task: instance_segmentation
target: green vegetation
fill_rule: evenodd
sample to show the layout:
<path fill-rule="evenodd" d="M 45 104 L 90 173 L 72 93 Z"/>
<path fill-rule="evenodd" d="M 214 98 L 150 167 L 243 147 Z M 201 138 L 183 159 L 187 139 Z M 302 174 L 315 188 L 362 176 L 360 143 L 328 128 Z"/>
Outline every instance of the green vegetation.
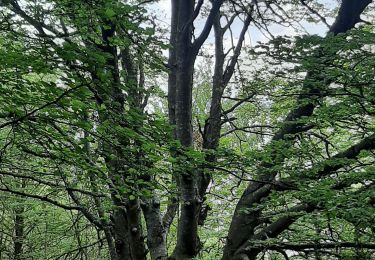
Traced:
<path fill-rule="evenodd" d="M 123 0 L 0 0 L 0 260 L 77 259 L 86 260 L 197 259 L 249 260 L 256 259 L 375 259 L 375 253 L 375 131 L 375 53 L 374 4 L 372 0 L 344 0 L 340 1 L 290 0 L 248 1 L 234 0 L 172 0 L 170 26 L 166 29 L 160 13 L 154 13 L 159 1 Z M 275 28 L 286 26 L 301 28 L 301 24 L 307 27 L 314 25 L 328 31 L 324 36 L 299 32 L 294 36 L 275 36 Z M 262 33 L 271 39 L 251 44 L 247 42 Z"/>

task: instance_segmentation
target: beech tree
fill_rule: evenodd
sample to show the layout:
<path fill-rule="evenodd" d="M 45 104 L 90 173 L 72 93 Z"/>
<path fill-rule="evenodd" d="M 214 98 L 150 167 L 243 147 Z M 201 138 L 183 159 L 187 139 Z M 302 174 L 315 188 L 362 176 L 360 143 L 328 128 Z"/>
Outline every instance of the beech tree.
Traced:
<path fill-rule="evenodd" d="M 373 170 L 375 141 L 374 136 L 374 36 L 372 0 L 341 0 L 336 9 L 318 1 L 171 0 L 171 19 L 167 38 L 157 15 L 149 15 L 159 1 L 64 1 L 35 0 L 31 1 L 3 0 L 0 4 L 0 84 L 1 90 L 0 101 L 0 259 L 263 259 L 343 259 L 372 259 L 374 255 L 374 203 Z M 296 36 L 274 35 L 275 28 L 285 26 L 302 29 L 301 23 L 328 27 L 325 37 L 299 32 Z M 251 44 L 254 31 L 271 39 Z M 168 57 L 163 56 L 163 50 L 169 50 Z"/>
<path fill-rule="evenodd" d="M 271 223 L 256 234 L 254 232 L 259 222 L 260 211 L 256 210 L 247 215 L 240 212 L 244 208 L 251 208 L 269 195 L 273 189 L 278 188 L 272 183 L 277 175 L 277 171 L 272 170 L 277 164 L 281 164 L 285 158 L 281 155 L 271 153 L 270 162 L 264 162 L 259 166 L 260 170 L 257 176 L 261 182 L 253 182 L 248 185 L 237 205 L 229 232 L 227 243 L 224 254 L 224 259 L 255 259 L 261 248 L 252 246 L 252 240 L 263 239 L 276 236 L 289 227 L 295 220 L 297 216 L 284 216 Z M 306 95 L 311 96 L 322 96 L 321 92 L 325 91 L 334 80 L 322 74 L 321 70 L 315 68 L 314 70 L 308 71 L 302 87 L 302 92 L 297 100 L 297 107 L 290 112 L 286 117 L 285 122 L 281 127 L 274 135 L 270 144 L 272 150 L 273 143 L 281 143 L 284 149 L 288 149 L 288 146 L 293 144 L 293 136 L 302 132 L 307 131 L 312 127 L 300 122 L 301 120 L 312 116 L 317 104 L 317 100 L 306 100 Z M 360 21 L 360 16 L 363 11 L 372 1 L 360 1 L 355 3 L 348 1 L 343 1 L 340 8 L 334 24 L 331 27 L 328 33 L 335 35 L 346 32 L 354 27 L 357 22 Z M 372 149 L 373 145 L 372 136 L 368 136 L 367 139 L 351 147 L 344 152 L 336 154 L 334 159 L 339 158 L 344 158 L 351 159 L 357 157 L 362 150 Z M 291 211 L 312 211 L 315 207 L 309 203 L 303 203 L 291 208 Z M 331 172 L 340 168 L 340 162 L 336 165 L 318 170 L 318 176 L 329 175 Z M 318 48 L 317 58 L 325 58 L 324 49 Z M 285 185 L 281 179 L 282 186 Z M 331 57 L 327 57 L 328 61 Z"/>

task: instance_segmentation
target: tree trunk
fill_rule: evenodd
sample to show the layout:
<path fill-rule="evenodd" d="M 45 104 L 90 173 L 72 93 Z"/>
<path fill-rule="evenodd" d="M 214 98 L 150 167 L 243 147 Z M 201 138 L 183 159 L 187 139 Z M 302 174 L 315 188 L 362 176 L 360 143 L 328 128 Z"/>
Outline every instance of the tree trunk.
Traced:
<path fill-rule="evenodd" d="M 246 33 L 252 19 L 252 8 L 246 16 L 237 44 L 234 48 L 234 52 L 229 64 L 224 68 L 226 56 L 224 52 L 224 34 L 230 28 L 226 26 L 223 29 L 220 21 L 222 16 L 218 13 L 213 21 L 213 25 L 215 38 L 215 60 L 214 73 L 212 81 L 212 85 L 211 104 L 208 118 L 204 127 L 203 142 L 203 149 L 214 151 L 218 149 L 221 135 L 222 119 L 222 97 L 225 89 L 228 85 L 233 75 L 235 65 L 236 65 L 242 48 Z M 206 190 L 211 181 L 211 173 L 204 171 L 201 175 L 199 185 L 199 192 L 202 199 L 205 196 Z M 211 151 L 205 156 L 205 161 L 209 163 L 215 163 L 217 157 Z M 200 220 L 200 224 L 202 224 L 206 215 L 205 211 Z"/>
<path fill-rule="evenodd" d="M 109 171 L 109 175 L 113 185 L 113 192 L 112 197 L 115 208 L 112 218 L 115 227 L 113 231 L 115 240 L 116 250 L 119 260 L 127 259 L 142 260 L 146 259 L 147 252 L 144 240 L 141 219 L 141 211 L 138 197 L 133 200 L 128 200 L 127 196 L 121 192 L 121 188 L 125 185 L 125 176 L 127 172 L 124 163 L 126 159 L 122 151 L 128 144 L 128 141 L 114 133 L 113 138 L 116 138 L 122 146 L 121 148 L 113 147 L 108 144 L 103 144 L 104 156 Z M 109 96 L 104 93 L 102 99 L 108 102 L 105 104 L 108 106 L 107 111 L 103 112 L 100 118 L 102 122 L 108 119 L 112 120 L 114 125 L 121 126 L 125 126 L 124 113 L 124 95 L 121 86 L 121 82 L 119 62 L 117 52 L 117 48 L 111 45 L 111 39 L 115 34 L 115 28 L 108 20 L 108 25 L 106 29 L 102 28 L 102 36 L 105 44 L 102 49 L 110 55 L 107 61 L 108 70 L 111 74 L 111 82 L 109 92 Z M 129 81 L 134 80 L 134 75 L 128 71 L 129 75 Z M 130 104 L 135 106 L 136 100 L 132 100 Z M 101 87 L 102 86 L 98 86 L 98 93 Z M 132 91 L 136 90 L 133 87 Z"/>
<path fill-rule="evenodd" d="M 178 24 L 173 24 L 171 28 L 177 28 L 177 33 L 172 41 L 176 45 L 172 47 L 171 55 L 176 55 L 169 58 L 171 62 L 176 62 L 175 66 L 175 71 L 171 71 L 170 78 L 170 84 L 176 84 L 169 87 L 173 95 L 175 92 L 175 97 L 169 96 L 173 103 L 169 106 L 171 112 L 175 114 L 170 116 L 171 121 L 175 120 L 176 129 L 175 130 L 176 137 L 184 148 L 191 148 L 193 143 L 192 128 L 192 80 L 195 57 L 192 57 L 191 47 L 192 33 L 192 24 L 190 24 L 194 9 L 194 1 L 190 0 L 176 1 L 173 7 L 172 22 Z M 183 172 L 179 171 L 176 173 L 179 180 L 179 189 L 181 206 L 180 207 L 181 212 L 177 232 L 177 244 L 173 254 L 174 259 L 181 259 L 192 258 L 197 254 L 199 242 L 197 234 L 198 218 L 198 208 L 196 174 L 194 171 L 188 170 Z"/>
<path fill-rule="evenodd" d="M 117 259 L 119 260 L 126 259 L 132 259 L 130 250 L 128 234 L 128 227 L 126 214 L 125 210 L 121 209 L 116 209 L 112 215 L 113 229 L 112 231 L 113 233 L 115 245 L 115 250 L 117 255 Z"/>
<path fill-rule="evenodd" d="M 160 203 L 155 196 L 152 198 L 145 198 L 142 207 L 146 223 L 147 229 L 147 243 L 150 254 L 152 260 L 166 260 L 168 255 L 167 248 L 166 240 L 167 235 L 165 226 L 163 225 L 163 221 L 160 212 Z"/>
<path fill-rule="evenodd" d="M 197 233 L 198 224 L 199 206 L 200 205 L 198 192 L 197 173 L 196 169 L 184 169 L 178 172 L 180 199 L 181 204 L 180 207 L 180 217 L 178 225 L 177 238 L 177 244 L 175 249 L 174 256 L 178 259 L 192 258 L 198 253 L 199 241 Z M 178 57 L 177 87 L 176 96 L 176 135 L 182 146 L 188 149 L 192 147 L 193 140 L 192 135 L 191 113 L 192 97 L 192 77 L 194 61 L 189 58 L 187 58 L 190 54 L 182 52 Z"/>
<path fill-rule="evenodd" d="M 23 217 L 24 211 L 24 207 L 22 206 L 18 206 L 15 210 L 14 229 L 14 260 L 20 260 L 24 258 L 22 256 L 23 252 L 24 230 L 24 215 Z"/>
<path fill-rule="evenodd" d="M 213 19 L 219 11 L 219 9 L 223 1 L 219 0 L 213 2 L 213 6 L 208 17 L 204 28 L 200 36 L 192 44 L 193 28 L 193 22 L 199 12 L 202 3 L 201 0 L 194 11 L 195 0 L 177 0 L 172 2 L 172 22 L 171 47 L 169 61 L 170 68 L 169 81 L 169 92 L 168 99 L 169 103 L 170 122 L 176 126 L 175 131 L 176 138 L 182 146 L 182 151 L 176 151 L 177 160 L 181 157 L 186 149 L 192 149 L 193 140 L 192 129 L 192 92 L 194 65 L 196 57 L 201 46 L 208 36 L 212 26 Z M 199 172 L 193 167 L 187 167 L 183 169 L 176 170 L 175 176 L 177 180 L 178 188 L 180 195 L 180 213 L 177 231 L 177 243 L 172 258 L 177 259 L 187 259 L 195 257 L 199 251 L 200 244 L 198 234 L 199 213 L 202 202 L 199 192 Z"/>

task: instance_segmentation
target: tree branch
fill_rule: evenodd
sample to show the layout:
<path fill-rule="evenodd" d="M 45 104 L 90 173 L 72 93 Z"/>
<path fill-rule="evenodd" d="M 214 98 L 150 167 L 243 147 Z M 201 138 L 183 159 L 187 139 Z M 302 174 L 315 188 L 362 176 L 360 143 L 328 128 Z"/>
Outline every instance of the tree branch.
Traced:
<path fill-rule="evenodd" d="M 215 17 L 219 11 L 222 4 L 223 4 L 224 0 L 216 0 L 212 5 L 212 7 L 208 16 L 205 24 L 203 29 L 201 33 L 192 44 L 192 49 L 194 53 L 198 53 L 198 52 L 200 48 L 203 44 L 209 35 L 210 32 L 213 25 L 213 24 Z"/>

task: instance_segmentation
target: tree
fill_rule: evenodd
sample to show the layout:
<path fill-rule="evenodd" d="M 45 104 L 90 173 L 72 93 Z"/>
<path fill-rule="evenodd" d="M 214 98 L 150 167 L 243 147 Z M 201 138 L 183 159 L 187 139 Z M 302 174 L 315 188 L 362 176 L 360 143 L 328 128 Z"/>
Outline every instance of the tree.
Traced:
<path fill-rule="evenodd" d="M 244 192 L 237 206 L 232 222 L 224 255 L 228 259 L 247 257 L 251 259 L 256 257 L 260 250 L 256 246 L 253 250 L 251 245 L 253 239 L 264 239 L 268 237 L 275 237 L 290 226 L 295 220 L 297 216 L 292 216 L 282 217 L 266 227 L 256 235 L 255 232 L 256 227 L 259 223 L 260 211 L 256 210 L 247 215 L 240 212 L 245 208 L 251 208 L 269 195 L 273 189 L 277 188 L 272 183 L 277 175 L 277 172 L 272 169 L 277 165 L 282 163 L 286 158 L 280 155 L 271 151 L 271 162 L 265 162 L 260 166 L 258 175 L 259 180 L 267 183 L 256 182 L 250 183 Z M 306 100 L 306 96 L 322 96 L 321 92 L 325 90 L 332 82 L 332 77 L 321 77 L 320 68 L 313 71 L 308 71 L 296 108 L 291 111 L 286 118 L 285 123 L 275 134 L 270 145 L 272 151 L 272 142 L 280 144 L 281 140 L 282 149 L 287 149 L 293 142 L 293 136 L 311 128 L 300 122 L 300 120 L 312 115 L 317 104 L 315 100 Z M 372 1 L 365 1 L 358 3 L 354 3 L 347 1 L 343 1 L 335 22 L 328 32 L 334 35 L 345 32 L 353 28 L 360 19 L 359 16 Z M 354 146 L 342 154 L 335 155 L 339 158 L 355 158 L 362 149 L 372 149 L 372 140 L 370 135 L 369 139 L 365 140 L 366 145 L 363 148 L 360 142 L 359 147 Z M 305 211 L 310 212 L 315 208 L 313 205 L 303 204 L 291 209 L 291 211 Z M 335 167 L 329 167 L 322 174 L 327 175 L 340 168 L 340 164 Z M 325 55 L 324 50 L 319 49 L 317 58 L 324 59 Z M 356 152 L 352 153 L 353 148 Z"/>
<path fill-rule="evenodd" d="M 322 4 L 314 1 L 206 1 L 172 0 L 170 36 L 166 43 L 159 34 L 160 24 L 156 17 L 147 17 L 147 8 L 154 8 L 154 1 L 7 1 L 1 2 L 0 45 L 1 66 L 0 141 L 1 146 L 0 191 L 6 202 L 1 210 L 2 233 L 0 237 L 0 252 L 5 257 L 17 259 L 67 258 L 93 259 L 190 259 L 194 257 L 212 259 L 255 259 L 267 254 L 271 258 L 289 258 L 293 255 L 303 258 L 346 257 L 369 258 L 373 257 L 373 148 L 374 62 L 373 58 L 374 34 L 372 22 L 364 22 L 360 17 L 373 7 L 371 0 L 341 1 L 335 20 L 326 36 L 302 35 L 295 37 L 274 37 L 272 26 L 296 25 L 310 20 L 330 26 Z M 249 46 L 247 33 L 257 29 L 272 39 Z M 32 248 L 33 241 L 53 241 L 57 244 L 43 250 Z M 168 62 L 161 54 L 164 48 L 169 48 Z M 158 75 L 168 75 L 168 82 Z M 167 94 L 162 90 L 167 83 Z"/>
<path fill-rule="evenodd" d="M 8 67 L 13 69 L 3 89 L 20 97 L 4 103 L 5 111 L 10 111 L 4 115 L 5 122 L 0 126 L 15 137 L 14 142 L 19 143 L 14 151 L 34 157 L 48 168 L 52 167 L 53 173 L 35 175 L 31 166 L 27 169 L 25 160 L 23 167 L 25 174 L 14 175 L 15 164 L 12 160 L 7 168 L 10 176 L 29 179 L 37 183 L 66 192 L 62 198 L 51 199 L 50 195 L 23 192 L 4 183 L 3 191 L 34 198 L 51 203 L 66 210 L 79 210 L 93 226 L 104 233 L 112 260 L 129 258 L 144 259 L 146 255 L 141 220 L 140 198 L 143 194 L 142 181 L 147 184 L 147 178 L 151 178 L 147 169 L 152 163 L 152 153 L 133 162 L 133 156 L 139 156 L 145 152 L 131 144 L 150 149 L 154 147 L 146 147 L 145 141 L 158 132 L 142 127 L 144 120 L 153 120 L 142 113 L 148 95 L 142 79 L 144 71 L 143 61 L 149 58 L 144 48 L 153 44 L 151 28 L 139 29 L 138 24 L 146 20 L 142 18 L 142 7 L 133 6 L 115 1 L 79 2 L 72 3 L 68 1 L 48 2 L 28 2 L 21 4 L 15 1 L 2 2 L 5 14 L 4 26 L 11 26 L 3 36 L 13 38 L 19 43 L 19 49 L 11 48 L 5 50 L 13 50 L 5 58 L 5 71 Z M 15 15 L 29 26 L 24 29 L 19 21 L 12 20 Z M 27 141 L 21 145 L 19 136 L 23 136 Z M 14 28 L 13 23 L 21 25 L 20 31 Z M 24 90 L 32 88 L 26 96 Z M 109 189 L 109 193 L 101 194 L 105 189 Z M 134 30 L 129 37 L 122 37 Z M 7 40 L 3 46 L 10 46 Z M 104 206 L 110 202 L 112 206 Z M 128 97 L 125 101 L 125 91 Z M 133 20 L 126 17 L 133 16 Z M 27 106 L 19 107 L 23 103 Z M 34 93 L 41 96 L 35 97 Z"/>

